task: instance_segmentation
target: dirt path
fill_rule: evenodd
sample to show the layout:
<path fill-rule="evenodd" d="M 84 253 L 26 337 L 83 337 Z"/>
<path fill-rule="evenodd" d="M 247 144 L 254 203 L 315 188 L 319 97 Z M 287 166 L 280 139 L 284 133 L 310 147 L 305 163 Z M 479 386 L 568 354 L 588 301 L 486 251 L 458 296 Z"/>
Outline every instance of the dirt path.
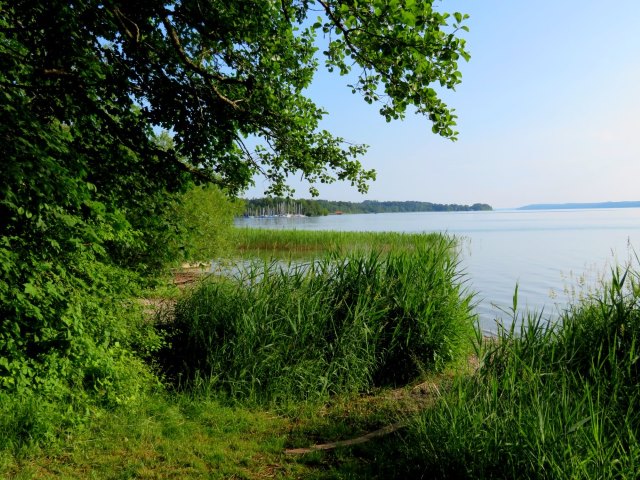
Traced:
<path fill-rule="evenodd" d="M 185 263 L 180 269 L 175 269 L 172 273 L 171 283 L 177 287 L 182 291 L 195 285 L 208 273 L 206 269 L 200 266 L 193 266 Z M 158 297 L 156 298 L 141 298 L 137 301 L 144 307 L 144 313 L 151 318 L 159 313 L 170 318 L 176 303 L 176 298 L 166 298 Z"/>

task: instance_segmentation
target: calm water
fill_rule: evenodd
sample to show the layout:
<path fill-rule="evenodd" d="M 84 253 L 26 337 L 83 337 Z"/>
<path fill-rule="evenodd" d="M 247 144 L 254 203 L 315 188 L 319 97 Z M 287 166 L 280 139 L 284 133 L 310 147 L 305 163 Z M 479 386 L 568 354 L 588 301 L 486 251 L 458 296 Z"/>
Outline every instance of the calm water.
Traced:
<path fill-rule="evenodd" d="M 496 319 L 508 320 L 508 316 L 500 310 L 511 307 L 515 284 L 519 285 L 518 308 L 544 309 L 546 316 L 556 315 L 570 300 L 588 292 L 602 277 L 606 278 L 611 266 L 617 263 L 628 263 L 631 253 L 630 246 L 640 249 L 640 209 L 621 209 L 523 211 L 509 210 L 486 212 L 415 213 L 370 214 L 301 218 L 238 219 L 236 225 L 253 227 L 322 230 L 425 232 L 445 232 L 463 238 L 461 250 L 463 267 L 467 273 L 470 288 L 478 294 L 478 311 L 484 329 L 489 332 L 496 330 Z"/>

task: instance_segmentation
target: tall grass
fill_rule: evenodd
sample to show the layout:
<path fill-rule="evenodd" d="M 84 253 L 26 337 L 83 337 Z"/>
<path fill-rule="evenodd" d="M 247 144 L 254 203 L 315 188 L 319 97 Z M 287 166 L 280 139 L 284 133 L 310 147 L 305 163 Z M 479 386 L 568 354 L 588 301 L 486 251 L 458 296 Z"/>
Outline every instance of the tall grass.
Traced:
<path fill-rule="evenodd" d="M 439 234 L 411 234 L 392 232 L 359 232 L 284 230 L 249 228 L 236 228 L 233 232 L 236 256 L 259 256 L 263 258 L 281 257 L 290 258 L 309 258 L 334 252 L 348 253 L 354 251 L 401 251 L 412 250 L 416 245 L 439 241 Z"/>
<path fill-rule="evenodd" d="M 609 285 L 597 296 L 571 308 L 556 325 L 550 325 L 535 313 L 519 317 L 519 326 L 501 330 L 497 338 L 481 347 L 482 368 L 474 379 L 460 379 L 454 389 L 434 409 L 424 412 L 408 436 L 405 452 L 405 474 L 413 476 L 426 475 L 430 478 L 637 478 L 640 474 L 640 291 L 637 273 L 615 270 Z"/>
<path fill-rule="evenodd" d="M 175 319 L 169 326 L 170 348 L 165 351 L 164 363 L 170 376 L 181 382 L 201 381 L 238 399 L 260 402 L 281 402 L 323 398 L 338 393 L 367 391 L 376 386 L 405 384 L 424 371 L 438 369 L 459 357 L 472 333 L 474 317 L 471 312 L 471 295 L 466 292 L 459 272 L 453 240 L 438 236 L 428 244 L 416 243 L 412 251 L 338 253 L 301 266 L 266 263 L 248 268 L 233 279 L 214 279 L 205 283 L 176 305 Z"/>

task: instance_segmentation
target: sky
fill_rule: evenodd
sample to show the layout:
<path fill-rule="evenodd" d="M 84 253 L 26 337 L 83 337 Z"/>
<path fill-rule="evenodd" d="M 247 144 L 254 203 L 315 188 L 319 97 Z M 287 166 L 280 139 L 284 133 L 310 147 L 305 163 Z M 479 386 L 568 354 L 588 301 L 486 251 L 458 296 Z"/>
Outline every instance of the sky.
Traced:
<path fill-rule="evenodd" d="M 439 10 L 468 12 L 470 32 L 464 34 L 471 57 L 469 64 L 461 60 L 462 84 L 442 97 L 458 116 L 458 142 L 453 142 L 433 134 L 428 119 L 409 112 L 404 120 L 387 123 L 378 113 L 379 107 L 369 105 L 346 87 L 347 79 L 320 69 L 308 94 L 317 104 L 330 112 L 320 126 L 349 141 L 370 145 L 367 153 L 361 160 L 365 168 L 375 168 L 378 177 L 364 196 L 346 182 L 320 187 L 320 198 L 334 200 L 408 200 L 460 204 L 487 203 L 496 208 L 512 208 L 533 203 L 595 202 L 640 200 L 640 0 L 442 0 Z M 267 185 L 258 177 L 254 186 L 245 193 L 247 198 L 261 197 Z M 308 187 L 292 179 L 296 198 L 309 198 Z"/>

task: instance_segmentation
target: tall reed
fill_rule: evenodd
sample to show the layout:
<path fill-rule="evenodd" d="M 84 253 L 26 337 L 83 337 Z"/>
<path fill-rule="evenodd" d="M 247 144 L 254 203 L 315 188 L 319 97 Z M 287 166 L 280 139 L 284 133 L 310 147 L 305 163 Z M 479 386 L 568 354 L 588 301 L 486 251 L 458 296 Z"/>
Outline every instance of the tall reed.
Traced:
<path fill-rule="evenodd" d="M 170 347 L 165 353 L 164 361 L 170 376 L 179 381 L 203 381 L 235 398 L 263 402 L 323 398 L 336 393 L 368 390 L 375 386 L 405 384 L 424 371 L 438 369 L 459 357 L 472 333 L 474 317 L 471 312 L 471 295 L 465 290 L 459 270 L 453 240 L 440 237 L 428 244 L 416 244 L 414 250 L 395 252 L 357 251 L 346 254 L 337 254 L 304 264 L 265 263 L 251 266 L 233 278 L 216 278 L 204 283 L 176 306 L 175 320 L 170 326 Z"/>
<path fill-rule="evenodd" d="M 425 412 L 413 426 L 404 449 L 404 474 L 411 476 L 426 475 L 432 478 L 638 478 L 640 473 L 640 292 L 637 274 L 630 271 L 614 270 L 611 282 L 599 295 L 569 309 L 557 324 L 550 324 L 537 314 L 518 315 L 519 325 L 500 330 L 498 338 L 484 344 L 481 349 L 482 366 L 476 378 L 459 379 L 454 389 L 433 409 Z"/>
<path fill-rule="evenodd" d="M 282 230 L 251 228 L 236 228 L 233 232 L 233 242 L 236 246 L 235 256 L 259 256 L 263 258 L 277 257 L 294 258 L 311 258 L 326 254 L 338 252 L 346 253 L 353 251 L 388 251 L 411 250 L 418 244 L 422 244 L 439 241 L 439 234 L 384 232 L 323 231 L 289 230 Z"/>

